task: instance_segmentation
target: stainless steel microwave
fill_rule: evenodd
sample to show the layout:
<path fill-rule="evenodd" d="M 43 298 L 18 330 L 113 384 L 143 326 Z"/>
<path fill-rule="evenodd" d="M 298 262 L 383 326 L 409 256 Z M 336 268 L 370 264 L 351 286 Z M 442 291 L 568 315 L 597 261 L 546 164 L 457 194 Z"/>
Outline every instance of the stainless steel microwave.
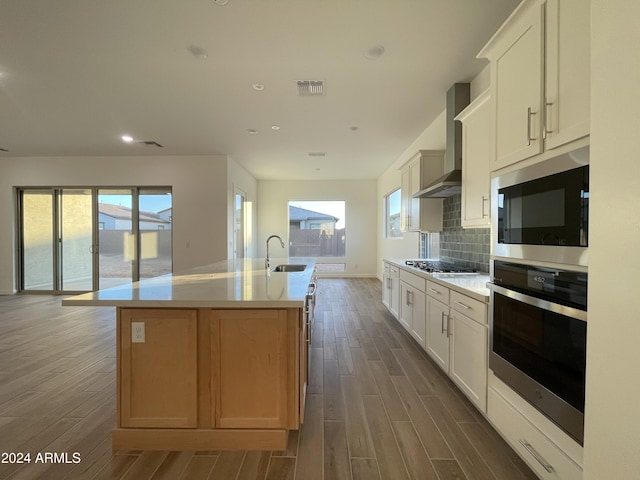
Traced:
<path fill-rule="evenodd" d="M 496 177 L 492 179 L 492 211 L 497 213 L 492 216 L 492 256 L 503 257 L 549 263 L 554 263 L 587 266 L 589 203 L 589 148 L 584 148 Z"/>

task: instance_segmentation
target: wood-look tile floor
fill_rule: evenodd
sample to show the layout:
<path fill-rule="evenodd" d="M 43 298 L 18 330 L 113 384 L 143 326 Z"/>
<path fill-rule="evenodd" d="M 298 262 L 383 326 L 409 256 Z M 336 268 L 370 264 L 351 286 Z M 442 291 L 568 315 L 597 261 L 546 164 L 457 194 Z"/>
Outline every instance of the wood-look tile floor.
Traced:
<path fill-rule="evenodd" d="M 111 451 L 110 434 L 115 422 L 115 310 L 111 308 L 60 307 L 61 297 L 30 295 L 0 297 L 0 453 L 31 453 L 30 464 L 0 463 L 0 479 L 118 479 L 135 480 L 158 479 L 220 479 L 227 480 L 326 479 L 529 480 L 537 478 L 403 330 L 381 304 L 381 283 L 375 279 L 320 279 L 313 333 L 306 417 L 302 430 L 291 433 L 286 451 L 207 451 L 201 452 Z M 35 463 L 37 454 L 58 453 L 57 463 Z M 68 454 L 67 463 L 60 463 L 61 454 Z M 80 463 L 74 463 L 74 452 L 79 454 Z"/>

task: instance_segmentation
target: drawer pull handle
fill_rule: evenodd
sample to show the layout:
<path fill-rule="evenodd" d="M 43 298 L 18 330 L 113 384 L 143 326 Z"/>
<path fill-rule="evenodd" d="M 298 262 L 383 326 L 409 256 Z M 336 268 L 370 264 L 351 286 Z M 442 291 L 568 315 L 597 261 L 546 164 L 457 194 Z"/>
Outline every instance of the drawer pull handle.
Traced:
<path fill-rule="evenodd" d="M 455 303 L 466 309 L 470 309 L 473 308 L 461 302 L 457 301 Z"/>
<path fill-rule="evenodd" d="M 540 463 L 545 470 L 550 473 L 554 473 L 554 468 L 524 439 L 519 439 L 519 443 L 533 456 L 538 463 Z"/>
<path fill-rule="evenodd" d="M 437 294 L 441 294 L 441 292 L 435 289 L 429 287 L 429 291 L 430 291 Z"/>

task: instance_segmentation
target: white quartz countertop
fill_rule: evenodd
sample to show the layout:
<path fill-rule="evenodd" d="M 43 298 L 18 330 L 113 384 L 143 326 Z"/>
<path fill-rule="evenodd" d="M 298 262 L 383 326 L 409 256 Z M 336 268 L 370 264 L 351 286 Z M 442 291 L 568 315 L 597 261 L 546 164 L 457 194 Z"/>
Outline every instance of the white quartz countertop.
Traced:
<path fill-rule="evenodd" d="M 271 267 L 282 264 L 306 264 L 305 270 L 300 272 L 278 272 L 266 271 L 264 258 L 249 258 L 240 260 L 227 260 L 191 269 L 187 271 L 160 276 L 67 298 L 62 301 L 62 305 L 71 306 L 100 306 L 164 308 L 303 308 L 315 266 L 315 258 L 271 258 Z"/>
<path fill-rule="evenodd" d="M 489 302 L 490 292 L 486 285 L 490 280 L 489 275 L 485 273 L 463 274 L 431 273 L 426 272 L 416 267 L 406 265 L 405 260 L 393 259 L 385 259 L 385 261 L 407 271 L 438 283 L 483 302 Z"/>

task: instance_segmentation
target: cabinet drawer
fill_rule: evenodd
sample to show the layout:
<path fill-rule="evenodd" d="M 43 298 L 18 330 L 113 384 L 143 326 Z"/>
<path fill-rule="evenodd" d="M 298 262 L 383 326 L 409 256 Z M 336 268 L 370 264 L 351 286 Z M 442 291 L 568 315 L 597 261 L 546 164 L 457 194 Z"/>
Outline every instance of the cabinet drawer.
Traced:
<path fill-rule="evenodd" d="M 483 324 L 487 324 L 487 304 L 462 294 L 456 291 L 450 291 L 450 304 L 451 308 L 476 321 Z"/>
<path fill-rule="evenodd" d="M 427 280 L 426 285 L 426 293 L 431 296 L 448 305 L 449 303 L 449 292 L 450 292 L 449 288 L 443 286 L 435 282 Z"/>
<path fill-rule="evenodd" d="M 553 443 L 523 416 L 505 399 L 497 392 L 489 387 L 488 394 L 488 415 L 490 420 L 504 437 L 523 459 L 538 475 L 542 480 L 582 480 L 582 469 L 570 459 Z M 553 470 L 549 472 L 542 464 Z"/>
<path fill-rule="evenodd" d="M 425 292 L 426 279 L 417 275 L 411 273 L 401 269 L 400 274 L 400 279 L 411 286 L 420 291 Z"/>
<path fill-rule="evenodd" d="M 399 267 L 393 265 L 389 265 L 389 273 L 390 277 L 395 278 L 399 278 L 400 274 L 400 270 Z"/>

